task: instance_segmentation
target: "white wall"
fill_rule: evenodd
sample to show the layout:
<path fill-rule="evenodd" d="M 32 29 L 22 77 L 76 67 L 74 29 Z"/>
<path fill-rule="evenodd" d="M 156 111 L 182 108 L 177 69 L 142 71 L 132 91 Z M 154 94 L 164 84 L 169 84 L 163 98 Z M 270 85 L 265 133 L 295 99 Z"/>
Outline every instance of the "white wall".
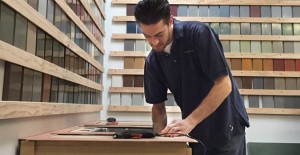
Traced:
<path fill-rule="evenodd" d="M 20 118 L 8 119 L 0 120 L 0 155 L 15 155 L 16 153 L 19 138 L 26 137 L 34 135 L 60 129 L 85 123 L 89 121 L 93 121 L 98 120 L 99 116 L 99 112 L 95 113 L 73 114 L 60 115 L 54 116 L 44 116 L 36 117 Z"/>
<path fill-rule="evenodd" d="M 286 116 L 264 115 L 249 115 L 250 119 L 251 127 L 246 130 L 246 138 L 247 142 L 275 142 L 296 143 L 300 143 L 300 116 Z M 112 33 L 126 33 L 126 23 L 117 22 L 112 24 L 112 16 L 122 16 L 126 15 L 126 9 L 125 5 L 112 5 L 110 1 L 106 1 L 106 26 L 105 51 L 106 51 L 105 58 L 105 69 L 106 73 L 109 68 L 123 68 L 123 63 L 122 58 L 118 59 L 113 59 L 109 57 L 109 52 L 112 50 L 124 50 L 123 43 L 120 41 L 110 40 Z M 132 114 L 117 112 L 110 112 L 108 113 L 104 110 L 101 114 L 101 118 L 105 119 L 110 116 L 116 117 L 118 120 L 122 120 L 151 121 L 151 113 L 132 113 Z M 108 75 L 104 77 L 104 86 L 103 103 L 106 107 L 110 102 L 109 98 L 108 89 L 111 84 L 111 77 Z M 181 118 L 180 114 L 170 114 L 168 121 L 172 120 L 174 118 Z"/>

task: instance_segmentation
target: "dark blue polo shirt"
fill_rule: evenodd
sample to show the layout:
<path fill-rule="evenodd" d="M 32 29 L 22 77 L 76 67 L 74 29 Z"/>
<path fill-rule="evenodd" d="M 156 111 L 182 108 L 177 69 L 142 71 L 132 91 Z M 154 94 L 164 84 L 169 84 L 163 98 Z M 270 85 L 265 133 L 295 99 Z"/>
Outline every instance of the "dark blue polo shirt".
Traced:
<path fill-rule="evenodd" d="M 248 117 L 245 109 L 243 100 L 238 91 L 237 86 L 232 76 L 229 68 L 226 62 L 221 44 L 216 33 L 209 27 L 203 23 L 194 21 L 184 22 L 174 20 L 173 33 L 173 42 L 170 55 L 165 52 L 152 50 L 146 59 L 145 65 L 144 84 L 146 101 L 152 104 L 164 102 L 167 98 L 167 88 L 173 93 L 175 100 L 182 112 L 182 118 L 185 118 L 194 111 L 209 92 L 214 84 L 214 80 L 223 75 L 229 75 L 232 83 L 232 91 L 228 97 L 223 102 L 217 110 L 194 128 L 190 135 L 204 142 L 208 148 L 220 145 L 230 139 L 233 130 L 235 126 L 234 121 L 238 119 L 240 125 L 249 126 Z"/>

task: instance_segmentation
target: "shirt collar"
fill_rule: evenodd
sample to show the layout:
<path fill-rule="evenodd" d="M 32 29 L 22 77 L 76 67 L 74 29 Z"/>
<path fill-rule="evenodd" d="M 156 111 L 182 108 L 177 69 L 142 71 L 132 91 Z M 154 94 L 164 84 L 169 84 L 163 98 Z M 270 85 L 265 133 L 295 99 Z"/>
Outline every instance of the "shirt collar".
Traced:
<path fill-rule="evenodd" d="M 173 33 L 173 40 L 175 40 L 179 38 L 184 36 L 183 29 L 183 23 L 180 21 L 174 18 Z"/>

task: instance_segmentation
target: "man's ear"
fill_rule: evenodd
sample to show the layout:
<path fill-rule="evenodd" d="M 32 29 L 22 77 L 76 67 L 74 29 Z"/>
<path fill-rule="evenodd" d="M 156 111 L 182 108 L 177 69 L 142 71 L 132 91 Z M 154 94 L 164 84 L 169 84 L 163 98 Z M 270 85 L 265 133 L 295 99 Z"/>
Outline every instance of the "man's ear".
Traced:
<path fill-rule="evenodd" d="M 173 25 L 173 15 L 170 15 L 169 24 L 169 25 Z"/>

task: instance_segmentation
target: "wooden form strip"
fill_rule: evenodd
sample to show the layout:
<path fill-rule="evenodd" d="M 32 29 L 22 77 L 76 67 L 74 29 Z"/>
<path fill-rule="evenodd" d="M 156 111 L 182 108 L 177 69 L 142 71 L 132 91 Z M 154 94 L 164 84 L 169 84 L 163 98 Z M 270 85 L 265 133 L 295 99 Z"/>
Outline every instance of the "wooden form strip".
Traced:
<path fill-rule="evenodd" d="M 247 108 L 248 115 L 249 114 L 253 114 L 253 115 L 257 114 L 268 115 L 300 115 L 300 109 L 291 109 L 275 108 Z"/>
<path fill-rule="evenodd" d="M 216 23 L 214 22 L 221 23 L 300 23 L 300 18 L 272 18 L 254 17 L 183 17 L 179 16 L 174 18 L 183 21 L 194 21 L 209 22 Z M 120 22 L 135 21 L 135 20 L 134 16 L 114 16 L 113 19 L 114 22 Z"/>
<path fill-rule="evenodd" d="M 87 12 L 90 16 L 94 22 L 97 27 L 103 35 L 104 37 L 105 35 L 105 33 L 101 25 L 99 25 L 99 19 L 96 18 L 90 6 L 87 1 L 88 0 L 80 0 L 80 1 L 86 10 Z"/>
<path fill-rule="evenodd" d="M 142 87 L 109 87 L 109 91 L 107 92 L 112 93 L 144 93 L 144 88 Z"/>
<path fill-rule="evenodd" d="M 239 89 L 241 95 L 250 95 L 267 96 L 269 95 L 274 96 L 300 96 L 300 90 L 275 90 L 257 89 Z M 144 88 L 142 87 L 110 87 L 109 90 L 110 93 L 144 93 Z"/>
<path fill-rule="evenodd" d="M 277 96 L 300 96 L 300 90 L 274 90 L 258 89 L 239 89 L 240 93 L 240 94 L 245 95 L 259 95 L 264 96 L 268 95 Z"/>
<path fill-rule="evenodd" d="M 273 108 L 246 108 L 248 114 L 257 115 L 279 115 L 300 115 L 300 109 L 291 109 Z M 152 106 L 108 106 L 108 111 L 113 112 L 151 112 Z M 169 113 L 181 113 L 180 108 L 177 106 L 166 106 L 166 111 Z"/>
<path fill-rule="evenodd" d="M 103 86 L 100 84 L 85 78 L 81 76 L 63 68 L 56 65 L 38 57 L 32 54 L 22 50 L 2 41 L 0 41 L 0 59 L 14 63 L 34 70 L 60 78 L 69 81 L 101 91 L 103 90 Z"/>
<path fill-rule="evenodd" d="M 300 54 L 296 53 L 238 53 L 230 52 L 226 52 L 224 53 L 226 58 L 254 58 L 271 59 L 300 59 Z M 110 56 L 115 57 L 147 57 L 149 53 L 150 52 L 142 51 L 111 51 L 110 54 Z"/>
<path fill-rule="evenodd" d="M 300 77 L 300 76 L 299 72 L 291 71 L 239 71 L 233 70 L 231 71 L 234 76 L 243 76 L 260 77 Z"/>
<path fill-rule="evenodd" d="M 258 41 L 256 40 L 263 41 L 300 41 L 300 36 L 295 36 L 273 35 L 219 35 L 220 40 L 228 40 L 237 41 L 241 40 L 252 41 Z"/>
<path fill-rule="evenodd" d="M 178 0 L 169 0 L 170 5 L 171 4 L 188 5 L 271 5 L 273 6 L 278 5 L 282 6 L 289 5 L 300 5 L 300 2 L 295 0 L 237 0 L 239 1 L 235 0 L 184 0 L 186 1 Z M 112 3 L 115 4 L 137 4 L 139 0 L 112 0 Z"/>
<path fill-rule="evenodd" d="M 99 0 L 94 0 L 97 6 L 100 11 L 100 12 L 102 15 L 104 19 L 106 19 L 106 15 L 105 12 L 102 7 L 104 7 L 100 4 Z"/>
<path fill-rule="evenodd" d="M 66 14 L 82 31 L 92 42 L 104 55 L 105 51 L 103 47 L 100 43 L 91 32 L 84 24 L 80 19 L 73 11 L 68 5 L 65 1 L 59 0 L 55 0 L 55 2 Z"/>
<path fill-rule="evenodd" d="M 52 24 L 41 15 L 34 10 L 30 5 L 28 5 L 26 1 L 21 0 L 2 0 L 3 2 L 21 14 L 26 18 L 43 30 L 65 46 L 88 62 L 90 63 L 102 72 L 104 70 L 102 66 L 93 58 L 89 55 L 77 45 L 69 38 Z"/>
<path fill-rule="evenodd" d="M 16 118 L 25 117 L 41 116 L 50 115 L 64 114 L 77 113 L 98 112 L 102 110 L 102 106 L 101 105 L 81 104 L 59 103 L 39 102 L 30 102 L 10 101 L 0 101 L 0 119 Z"/>
<path fill-rule="evenodd" d="M 121 112 L 151 112 L 152 106 L 115 106 L 109 105 L 108 107 L 108 111 Z M 179 107 L 177 106 L 166 106 L 166 111 L 172 113 L 179 113 L 181 112 Z"/>
<path fill-rule="evenodd" d="M 108 74 L 111 75 L 144 75 L 144 70 L 142 69 L 109 69 Z"/>
<path fill-rule="evenodd" d="M 110 54 L 110 56 L 115 57 L 147 57 L 149 53 L 150 52 L 140 51 L 111 51 Z"/>
<path fill-rule="evenodd" d="M 233 70 L 231 71 L 234 77 L 235 76 L 241 76 L 262 77 L 300 77 L 300 76 L 299 72 L 289 71 L 239 71 Z M 144 73 L 144 69 L 109 69 L 108 74 L 111 75 L 143 75 Z"/>
<path fill-rule="evenodd" d="M 296 53 L 232 53 L 226 52 L 224 53 L 226 58 L 254 58 L 271 59 L 300 59 L 300 54 Z"/>
<path fill-rule="evenodd" d="M 237 41 L 241 40 L 250 41 L 300 41 L 300 36 L 293 36 L 271 35 L 219 35 L 219 39 L 222 40 L 228 40 Z M 128 34 L 130 33 L 122 34 L 118 34 L 114 33 L 113 35 L 112 33 L 112 39 L 134 39 L 141 40 L 145 39 L 144 35 L 142 34 Z"/>

